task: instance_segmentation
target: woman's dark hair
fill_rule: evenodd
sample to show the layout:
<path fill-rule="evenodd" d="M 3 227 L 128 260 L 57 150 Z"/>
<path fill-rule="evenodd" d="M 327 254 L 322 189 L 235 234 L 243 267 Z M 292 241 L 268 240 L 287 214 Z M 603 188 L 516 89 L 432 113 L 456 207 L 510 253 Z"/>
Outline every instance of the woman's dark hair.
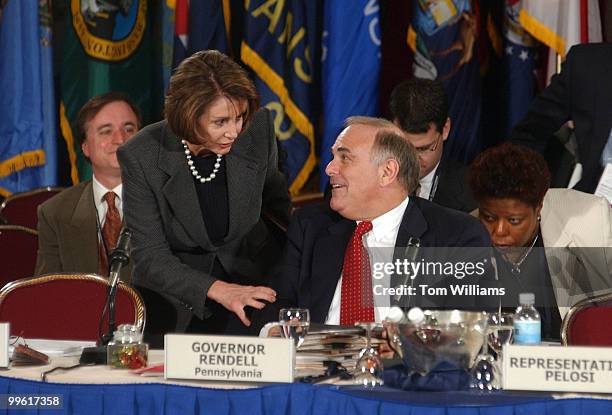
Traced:
<path fill-rule="evenodd" d="M 245 119 L 245 126 L 249 122 L 259 103 L 259 97 L 254 85 L 243 68 L 227 56 L 216 50 L 199 51 L 183 61 L 177 68 L 170 79 L 168 90 L 165 99 L 165 116 L 169 126 L 177 136 L 188 141 L 193 140 L 198 129 L 198 119 L 215 99 L 223 96 L 230 99 L 247 100 L 247 113 Z"/>
<path fill-rule="evenodd" d="M 472 162 L 469 173 L 469 184 L 473 194 L 478 202 L 488 198 L 511 198 L 516 199 L 536 209 L 543 200 L 544 196 L 550 185 L 550 173 L 545 160 L 540 154 L 531 149 L 524 146 L 506 142 L 483 152 Z"/>

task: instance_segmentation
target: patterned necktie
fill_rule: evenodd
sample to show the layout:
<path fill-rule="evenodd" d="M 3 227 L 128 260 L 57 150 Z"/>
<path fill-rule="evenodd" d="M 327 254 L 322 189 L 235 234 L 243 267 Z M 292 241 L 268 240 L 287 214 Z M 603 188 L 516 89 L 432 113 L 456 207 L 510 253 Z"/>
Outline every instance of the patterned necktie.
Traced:
<path fill-rule="evenodd" d="M 362 238 L 364 234 L 372 230 L 372 223 L 368 221 L 362 221 L 356 228 L 348 244 L 344 259 L 341 292 L 340 325 L 353 325 L 357 322 L 374 322 L 374 308 L 370 265 L 368 253 L 362 242 Z"/>
<path fill-rule="evenodd" d="M 108 256 L 116 246 L 122 225 L 120 215 L 115 203 L 115 193 L 111 191 L 104 194 L 104 199 L 107 204 L 107 211 L 104 224 L 102 228 L 102 241 L 99 242 L 99 251 L 98 272 L 100 275 L 107 276 L 109 271 Z"/>

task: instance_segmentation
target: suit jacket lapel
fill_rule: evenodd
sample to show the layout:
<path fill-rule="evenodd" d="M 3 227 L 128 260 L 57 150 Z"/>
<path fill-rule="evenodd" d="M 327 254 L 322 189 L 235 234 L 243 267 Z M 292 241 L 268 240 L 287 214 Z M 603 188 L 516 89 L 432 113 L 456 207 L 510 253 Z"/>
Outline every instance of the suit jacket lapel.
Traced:
<path fill-rule="evenodd" d="M 182 225 L 187 234 L 201 247 L 208 250 L 215 250 L 207 234 L 192 176 L 186 163 L 184 149 L 179 140 L 166 125 L 163 136 L 158 162 L 160 168 L 170 176 L 162 189 L 164 195 L 172 209 L 176 218 Z"/>
<path fill-rule="evenodd" d="M 228 192 L 229 218 L 229 225 L 228 234 L 225 240 L 234 240 L 243 230 L 245 216 L 254 208 L 262 208 L 255 206 L 251 206 L 254 191 L 256 176 L 258 168 L 258 162 L 252 155 L 257 153 L 253 150 L 254 141 L 250 132 L 247 131 L 238 138 L 231 151 L 226 157 L 226 169 Z"/>
<path fill-rule="evenodd" d="M 312 277 L 309 282 L 311 286 L 304 289 L 300 288 L 302 292 L 312 292 L 312 298 L 310 302 L 313 321 L 323 321 L 326 317 L 338 283 L 341 275 L 346 247 L 353 232 L 356 226 L 356 222 L 344 219 L 332 224 L 328 229 L 328 233 L 320 238 L 313 248 L 312 263 Z"/>
<path fill-rule="evenodd" d="M 67 256 L 71 259 L 72 263 L 69 267 L 76 270 L 82 270 L 82 272 L 97 272 L 98 264 L 98 239 L 96 210 L 93 199 L 93 187 L 91 181 L 85 187 L 77 203 L 69 222 L 66 227 L 65 232 L 65 244 Z M 93 253 L 97 253 L 92 255 L 83 255 L 82 252 Z"/>
<path fill-rule="evenodd" d="M 427 223 L 420 209 L 416 204 L 416 196 L 411 196 L 407 207 L 402 218 L 395 244 L 396 248 L 402 248 L 407 246 L 410 237 L 420 238 L 424 235 L 428 228 Z"/>

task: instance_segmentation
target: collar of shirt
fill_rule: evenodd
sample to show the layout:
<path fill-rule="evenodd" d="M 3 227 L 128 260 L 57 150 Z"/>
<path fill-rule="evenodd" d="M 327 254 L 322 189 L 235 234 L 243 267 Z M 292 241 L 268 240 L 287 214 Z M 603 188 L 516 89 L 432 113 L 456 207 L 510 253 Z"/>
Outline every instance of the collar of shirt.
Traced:
<path fill-rule="evenodd" d="M 419 196 L 420 197 L 425 199 L 429 199 L 434 178 L 437 170 L 439 166 L 440 162 L 426 175 L 426 176 L 419 180 L 420 185 Z"/>
<path fill-rule="evenodd" d="M 100 222 L 100 226 L 103 226 L 106 216 L 107 209 L 107 205 L 103 198 L 107 192 L 112 191 L 116 194 L 115 200 L 115 204 L 119 212 L 121 218 L 123 219 L 122 204 L 122 183 L 112 189 L 106 189 L 93 175 L 92 180 L 93 194 L 95 206 L 98 214 L 98 218 Z"/>
<path fill-rule="evenodd" d="M 369 248 L 393 248 L 395 243 L 401 222 L 409 202 L 409 197 L 406 197 L 398 206 L 378 217 L 372 220 L 373 229 L 364 236 L 365 245 Z M 342 274 L 336 287 L 325 322 L 336 325 L 340 324 L 341 287 L 342 283 Z M 390 305 L 387 296 L 375 296 L 374 300 L 375 306 L 374 310 L 376 322 L 381 322 L 388 314 Z M 393 249 L 369 249 L 370 261 L 370 266 L 375 263 L 385 263 L 393 261 Z"/>
<path fill-rule="evenodd" d="M 372 220 L 372 231 L 367 233 L 364 237 L 367 247 L 394 247 L 401 222 L 409 201 L 409 197 L 406 197 L 398 206 L 378 217 Z"/>

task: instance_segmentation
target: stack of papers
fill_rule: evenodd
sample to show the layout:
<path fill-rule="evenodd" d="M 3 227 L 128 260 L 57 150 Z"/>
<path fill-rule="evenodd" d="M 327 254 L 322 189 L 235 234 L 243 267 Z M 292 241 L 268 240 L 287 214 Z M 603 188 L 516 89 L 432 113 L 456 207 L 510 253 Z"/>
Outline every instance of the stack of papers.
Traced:
<path fill-rule="evenodd" d="M 84 347 L 96 346 L 96 342 L 92 341 L 57 340 L 41 339 L 25 339 L 21 338 L 10 340 L 9 353 L 11 355 L 13 354 L 14 348 L 17 344 L 26 345 L 30 348 L 41 353 L 43 353 L 50 357 L 63 357 L 80 356 L 81 353 Z"/>
<path fill-rule="evenodd" d="M 359 353 L 367 344 L 364 328 L 359 327 L 333 326 L 329 325 L 311 324 L 308 333 L 296 353 L 296 377 L 321 376 L 325 374 L 327 368 L 326 363 L 332 361 L 340 364 L 350 372 L 355 368 Z M 380 339 L 380 330 L 373 329 L 371 345 L 376 348 L 386 340 Z"/>

